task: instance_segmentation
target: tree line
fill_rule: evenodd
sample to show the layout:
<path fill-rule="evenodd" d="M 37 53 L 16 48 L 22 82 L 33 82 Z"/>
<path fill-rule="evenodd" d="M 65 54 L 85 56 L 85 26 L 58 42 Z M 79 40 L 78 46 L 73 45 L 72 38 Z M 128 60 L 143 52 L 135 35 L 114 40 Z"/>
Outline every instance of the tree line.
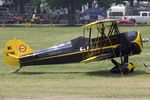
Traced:
<path fill-rule="evenodd" d="M 37 13 L 40 13 L 41 9 L 40 8 L 41 3 L 44 2 L 46 3 L 48 7 L 52 9 L 54 8 L 58 8 L 62 7 L 63 8 L 67 8 L 68 10 L 68 16 L 69 14 L 68 20 L 70 24 L 72 24 L 76 21 L 73 20 L 75 20 L 74 16 L 76 12 L 76 8 L 77 9 L 81 10 L 83 5 L 88 5 L 88 8 L 91 8 L 95 2 L 98 6 L 98 7 L 102 7 L 106 9 L 107 9 L 114 3 L 119 4 L 125 2 L 123 1 L 127 1 L 130 2 L 130 6 L 132 7 L 134 6 L 133 3 L 134 5 L 134 0 L 5 0 L 6 2 L 10 1 L 8 2 L 13 2 L 13 6 L 18 13 L 23 14 L 25 13 L 25 9 L 24 8 L 26 3 L 27 3 L 36 7 Z M 146 0 L 137 0 L 137 4 L 138 3 L 141 1 L 148 1 Z M 147 0 L 149 1 L 150 1 L 150 0 Z"/>

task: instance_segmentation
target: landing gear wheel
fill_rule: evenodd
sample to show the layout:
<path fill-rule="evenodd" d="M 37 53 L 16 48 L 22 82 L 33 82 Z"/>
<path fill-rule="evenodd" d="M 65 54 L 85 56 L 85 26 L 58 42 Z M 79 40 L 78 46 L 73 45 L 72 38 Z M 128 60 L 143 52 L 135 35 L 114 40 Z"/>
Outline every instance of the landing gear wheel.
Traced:
<path fill-rule="evenodd" d="M 133 64 L 131 63 L 121 63 L 121 64 L 116 61 L 113 59 L 112 58 L 112 63 L 116 66 L 114 67 L 110 70 L 111 73 L 118 74 L 123 73 L 121 74 L 126 74 L 133 73 L 134 72 L 134 68 L 135 68 Z"/>
<path fill-rule="evenodd" d="M 110 71 L 111 73 L 118 74 L 122 73 L 125 74 L 133 73 L 134 71 L 134 65 L 131 63 L 123 63 L 125 64 L 120 64 L 117 66 L 113 67 Z"/>

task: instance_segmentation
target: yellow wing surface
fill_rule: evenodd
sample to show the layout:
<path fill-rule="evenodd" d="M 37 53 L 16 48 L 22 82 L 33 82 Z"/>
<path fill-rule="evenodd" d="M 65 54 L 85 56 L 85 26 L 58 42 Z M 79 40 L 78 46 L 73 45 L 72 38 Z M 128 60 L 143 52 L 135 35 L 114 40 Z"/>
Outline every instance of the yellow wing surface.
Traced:
<path fill-rule="evenodd" d="M 119 20 L 113 19 L 106 19 L 104 20 L 92 22 L 83 26 L 82 27 L 86 29 L 92 28 L 95 27 L 99 27 L 103 24 L 106 26 L 104 27 L 111 25 L 113 22 L 117 22 Z"/>
<path fill-rule="evenodd" d="M 20 40 L 16 39 L 11 39 L 13 40 L 9 40 L 4 47 L 3 58 L 4 56 L 4 61 L 5 63 L 13 66 L 13 68 L 19 68 L 20 66 L 19 58 L 20 56 L 28 54 L 33 53 L 33 52 L 29 45 L 28 45 L 24 42 Z"/>

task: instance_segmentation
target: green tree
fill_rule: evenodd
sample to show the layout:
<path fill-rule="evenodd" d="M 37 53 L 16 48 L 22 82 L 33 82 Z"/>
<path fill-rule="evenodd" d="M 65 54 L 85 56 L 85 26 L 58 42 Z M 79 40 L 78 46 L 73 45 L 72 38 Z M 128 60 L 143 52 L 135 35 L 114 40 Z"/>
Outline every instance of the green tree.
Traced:
<path fill-rule="evenodd" d="M 58 8 L 62 7 L 63 8 L 67 8 L 68 10 L 68 22 L 69 20 L 68 24 L 70 25 L 74 25 L 75 23 L 75 17 L 76 11 L 77 9 L 81 9 L 83 5 L 88 4 L 88 7 L 91 8 L 94 1 L 94 0 L 46 0 L 46 1 L 49 5 L 50 8 Z M 99 7 L 109 8 L 114 0 L 95 0 L 96 1 L 97 1 Z M 30 4 L 31 3 L 36 6 L 38 7 L 40 3 L 40 0 L 30 0 Z"/>
<path fill-rule="evenodd" d="M 116 1 L 117 0 L 113 1 L 115 0 L 97 0 L 98 6 L 100 7 L 104 7 L 102 8 L 108 9 L 112 4 L 112 3 Z"/>
<path fill-rule="evenodd" d="M 85 5 L 88 0 L 47 0 L 48 3 L 51 8 L 60 8 L 61 7 L 69 9 L 68 10 L 68 24 L 70 25 L 74 25 L 75 23 L 75 19 L 76 9 L 81 9 L 81 8 L 84 3 Z"/>
<path fill-rule="evenodd" d="M 69 23 L 67 24 L 71 25 L 74 25 L 75 21 L 76 8 L 77 9 L 81 9 L 83 5 L 88 4 L 88 7 L 91 8 L 94 1 L 95 0 L 47 0 L 48 3 L 51 8 L 57 8 L 61 7 L 66 8 L 64 7 L 68 8 L 68 16 L 69 14 L 68 19 Z M 109 8 L 111 5 L 113 1 L 114 0 L 96 0 L 99 6 L 100 7 Z"/>
<path fill-rule="evenodd" d="M 13 2 L 13 5 L 16 12 L 20 14 L 24 14 L 25 11 L 24 10 L 25 3 L 29 1 L 27 0 L 9 0 L 9 2 Z"/>
<path fill-rule="evenodd" d="M 29 0 L 29 3 L 34 6 L 36 7 L 37 14 L 38 12 L 40 15 L 41 10 L 40 9 L 41 0 Z"/>
<path fill-rule="evenodd" d="M 94 0 L 87 0 L 88 6 L 88 8 L 92 8 L 92 5 Z"/>

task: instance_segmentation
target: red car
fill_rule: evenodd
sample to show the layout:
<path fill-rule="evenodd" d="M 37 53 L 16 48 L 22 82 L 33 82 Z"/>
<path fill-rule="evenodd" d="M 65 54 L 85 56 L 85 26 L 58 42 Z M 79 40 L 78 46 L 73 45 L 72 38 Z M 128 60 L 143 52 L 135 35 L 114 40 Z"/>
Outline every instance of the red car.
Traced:
<path fill-rule="evenodd" d="M 122 19 L 124 20 L 120 20 L 119 23 L 120 24 L 134 24 L 134 21 L 126 19 Z"/>
<path fill-rule="evenodd" d="M 18 23 L 19 24 L 23 22 L 23 17 L 14 15 L 13 18 L 14 23 Z"/>

